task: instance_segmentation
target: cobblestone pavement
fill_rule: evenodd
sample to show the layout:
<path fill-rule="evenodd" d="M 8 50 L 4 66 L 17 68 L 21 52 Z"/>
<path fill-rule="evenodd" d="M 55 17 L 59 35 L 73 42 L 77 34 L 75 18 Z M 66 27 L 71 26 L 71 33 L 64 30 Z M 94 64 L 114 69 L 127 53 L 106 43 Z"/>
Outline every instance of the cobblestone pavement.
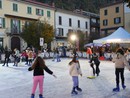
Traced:
<path fill-rule="evenodd" d="M 114 92 L 112 92 L 112 90 L 115 86 L 115 82 L 114 65 L 115 64 L 110 61 L 101 61 L 100 68 L 101 72 L 99 76 L 94 79 L 88 79 L 87 76 L 89 76 L 89 71 L 90 67 L 87 59 L 79 59 L 83 75 L 82 77 L 79 77 L 79 84 L 83 91 L 79 93 L 77 94 L 79 95 L 71 95 L 72 85 L 72 81 L 70 76 L 69 75 L 68 71 L 69 67 L 68 64 L 71 59 L 67 58 L 63 58 L 65 59 L 61 59 L 61 62 L 53 62 L 52 59 L 49 59 L 45 60 L 46 64 L 50 69 L 54 71 L 54 74 L 58 77 L 56 78 L 55 78 L 45 72 L 44 85 L 44 97 L 47 98 L 130 98 L 130 70 L 129 72 L 127 68 L 125 71 L 125 82 L 127 87 L 124 91 L 121 87 L 121 91 L 116 93 Z M 0 66 L 0 98 L 30 98 L 30 96 L 32 85 L 32 72 L 28 72 L 28 66 L 23 65 L 26 63 L 22 62 L 23 63 L 19 64 L 19 67 L 14 67 L 12 63 L 9 64 L 9 67 L 4 66 L 4 68 L 1 63 Z M 38 98 L 39 91 L 37 87 L 35 98 Z"/>

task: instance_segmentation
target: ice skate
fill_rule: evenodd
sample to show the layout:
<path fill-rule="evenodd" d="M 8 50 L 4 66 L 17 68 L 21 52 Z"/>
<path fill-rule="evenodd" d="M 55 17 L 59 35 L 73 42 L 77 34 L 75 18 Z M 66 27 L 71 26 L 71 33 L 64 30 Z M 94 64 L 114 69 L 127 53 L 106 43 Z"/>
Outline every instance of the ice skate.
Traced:
<path fill-rule="evenodd" d="M 118 87 L 114 88 L 113 87 L 113 92 L 119 92 L 120 90 L 120 88 Z"/>
<path fill-rule="evenodd" d="M 77 95 L 79 93 L 77 92 L 74 90 L 74 91 L 72 90 L 71 94 L 73 94 Z"/>
<path fill-rule="evenodd" d="M 39 98 L 43 98 L 42 94 L 39 94 Z"/>
<path fill-rule="evenodd" d="M 78 93 L 79 92 L 75 91 L 75 87 L 74 87 L 71 93 L 72 94 L 77 95 Z"/>
<path fill-rule="evenodd" d="M 76 88 L 78 92 L 79 91 L 82 92 L 82 89 L 77 86 Z"/>
<path fill-rule="evenodd" d="M 35 98 L 33 93 L 31 96 L 31 98 Z"/>
<path fill-rule="evenodd" d="M 122 85 L 122 88 L 125 89 L 127 87 L 124 85 Z"/>

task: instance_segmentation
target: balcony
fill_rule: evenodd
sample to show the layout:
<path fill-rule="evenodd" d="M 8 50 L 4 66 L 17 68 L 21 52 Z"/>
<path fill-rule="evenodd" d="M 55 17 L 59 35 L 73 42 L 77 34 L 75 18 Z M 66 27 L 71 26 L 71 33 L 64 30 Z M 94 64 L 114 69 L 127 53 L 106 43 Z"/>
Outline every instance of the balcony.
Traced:
<path fill-rule="evenodd" d="M 16 35 L 20 35 L 21 31 L 16 27 L 14 28 L 8 28 L 5 30 L 6 34 L 11 36 Z"/>
<path fill-rule="evenodd" d="M 90 24 L 92 26 L 96 27 L 100 27 L 100 25 L 101 24 L 97 23 L 91 21 Z"/>
<path fill-rule="evenodd" d="M 60 34 L 56 34 L 55 37 L 57 39 L 66 39 L 68 38 Z"/>

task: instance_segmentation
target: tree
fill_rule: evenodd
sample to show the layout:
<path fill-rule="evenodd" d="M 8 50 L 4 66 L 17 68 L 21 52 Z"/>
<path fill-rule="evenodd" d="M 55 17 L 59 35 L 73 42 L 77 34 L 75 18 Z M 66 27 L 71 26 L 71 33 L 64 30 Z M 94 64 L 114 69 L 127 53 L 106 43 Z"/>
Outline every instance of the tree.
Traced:
<path fill-rule="evenodd" d="M 28 45 L 32 45 L 32 46 L 37 48 L 40 49 L 40 47 L 39 43 L 40 37 L 43 38 L 44 38 L 44 42 L 48 44 L 53 40 L 54 35 L 53 30 L 53 26 L 52 26 L 45 21 L 32 21 L 34 22 L 29 22 L 29 24 L 24 26 L 23 28 L 23 32 L 21 33 L 21 37 L 26 41 Z"/>

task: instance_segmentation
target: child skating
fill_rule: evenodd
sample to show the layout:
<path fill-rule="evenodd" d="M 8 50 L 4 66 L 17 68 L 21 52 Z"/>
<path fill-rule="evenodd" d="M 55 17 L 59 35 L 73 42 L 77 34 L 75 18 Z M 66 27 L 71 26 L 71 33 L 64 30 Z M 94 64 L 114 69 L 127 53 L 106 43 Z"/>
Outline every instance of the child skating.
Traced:
<path fill-rule="evenodd" d="M 113 89 L 114 92 L 119 92 L 120 90 L 120 84 L 119 86 L 120 81 L 119 81 L 121 77 L 121 84 L 123 89 L 127 88 L 126 87 L 125 82 L 124 72 L 125 66 L 127 67 L 129 65 L 124 55 L 124 54 L 123 50 L 119 49 L 118 50 L 116 54 L 116 58 L 112 58 L 114 59 L 112 60 L 115 64 L 115 69 L 116 83 L 116 87 L 114 88 Z"/>
<path fill-rule="evenodd" d="M 69 64 L 70 68 L 69 71 L 70 76 L 72 76 L 73 86 L 71 93 L 72 94 L 78 94 L 77 90 L 78 91 L 80 91 L 81 93 L 82 89 L 80 88 L 79 87 L 79 81 L 78 76 L 81 75 L 82 77 L 82 74 L 79 62 L 77 57 L 75 55 L 72 60 Z"/>
<path fill-rule="evenodd" d="M 44 60 L 39 56 L 37 57 L 36 58 L 34 62 L 31 67 L 28 68 L 29 71 L 35 70 L 33 72 L 33 77 L 34 75 L 33 80 L 33 86 L 32 91 L 31 98 L 35 98 L 35 93 L 38 83 L 39 85 L 39 90 L 40 94 L 39 92 L 39 98 L 43 98 L 43 89 L 44 75 L 44 70 L 48 73 L 54 76 L 55 77 L 56 77 L 53 73 L 45 64 Z"/>
<path fill-rule="evenodd" d="M 94 63 L 91 62 L 90 64 L 89 75 L 87 78 L 92 79 L 96 78 L 95 77 L 95 72 Z"/>
<path fill-rule="evenodd" d="M 90 61 L 91 64 L 93 61 L 96 67 L 96 72 L 94 72 L 98 75 L 96 76 L 99 76 L 100 70 L 99 68 L 100 62 L 98 58 L 98 54 L 97 56 L 95 52 L 94 54 L 93 52 L 92 57 Z"/>

